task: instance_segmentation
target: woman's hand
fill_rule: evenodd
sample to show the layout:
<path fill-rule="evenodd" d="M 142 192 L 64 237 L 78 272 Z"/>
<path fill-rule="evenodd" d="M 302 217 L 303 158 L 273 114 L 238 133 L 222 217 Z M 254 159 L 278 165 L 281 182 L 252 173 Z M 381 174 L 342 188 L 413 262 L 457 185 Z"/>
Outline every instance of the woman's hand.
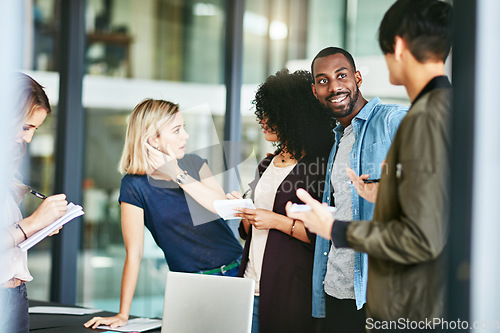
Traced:
<path fill-rule="evenodd" d="M 235 217 L 239 217 L 246 220 L 256 228 L 256 229 L 261 230 L 272 229 L 276 229 L 276 222 L 278 214 L 268 210 L 262 209 L 237 208 L 236 208 L 235 210 L 241 213 L 235 213 Z"/>
<path fill-rule="evenodd" d="M 251 189 L 247 189 L 243 195 L 237 191 L 233 191 L 230 193 L 226 194 L 226 198 L 231 200 L 234 199 L 246 199 L 250 193 L 251 191 Z"/>
<path fill-rule="evenodd" d="M 227 193 L 226 196 L 226 198 L 230 200 L 237 199 L 242 199 L 242 195 L 237 191 L 232 191 L 231 193 Z"/>
<path fill-rule="evenodd" d="M 29 218 L 31 221 L 32 231 L 30 234 L 32 234 L 50 224 L 62 216 L 66 213 L 67 209 L 68 202 L 66 200 L 66 194 L 56 194 L 58 195 L 53 195 L 46 198 Z"/>
<path fill-rule="evenodd" d="M 379 183 L 364 183 L 363 179 L 368 179 L 369 175 L 365 174 L 358 176 L 351 168 L 346 168 L 347 174 L 351 180 L 359 196 L 372 203 L 375 203 L 377 196 Z"/>
<path fill-rule="evenodd" d="M 331 239 L 331 232 L 334 221 L 333 216 L 328 209 L 328 205 L 324 202 L 323 204 L 311 197 L 312 196 L 303 189 L 298 189 L 296 192 L 298 198 L 306 204 L 310 206 L 313 210 L 306 212 L 298 212 L 292 213 L 290 210 L 292 205 L 291 201 L 287 203 L 286 208 L 287 216 L 291 218 L 303 221 L 304 225 L 309 229 L 309 231 L 329 240 Z"/>
<path fill-rule="evenodd" d="M 115 316 L 111 317 L 95 317 L 90 320 L 83 325 L 87 328 L 92 327 L 90 328 L 95 329 L 100 325 L 107 325 L 111 327 L 113 329 L 117 327 L 124 326 L 127 322 L 129 317 L 119 313 Z"/>
<path fill-rule="evenodd" d="M 178 166 L 177 160 L 174 153 L 169 145 L 167 145 L 167 153 L 165 154 L 148 144 L 145 144 L 147 151 L 147 166 L 146 170 L 147 174 L 156 178 L 160 178 L 166 180 L 171 180 L 175 179 L 178 174 L 182 171 Z"/>

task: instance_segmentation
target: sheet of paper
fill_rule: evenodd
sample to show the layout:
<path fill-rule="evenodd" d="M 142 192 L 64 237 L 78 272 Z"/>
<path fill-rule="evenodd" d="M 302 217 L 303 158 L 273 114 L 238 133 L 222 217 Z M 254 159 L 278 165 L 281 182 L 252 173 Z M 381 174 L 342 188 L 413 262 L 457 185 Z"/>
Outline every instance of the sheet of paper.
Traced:
<path fill-rule="evenodd" d="M 256 209 L 255 205 L 251 199 L 236 199 L 232 200 L 214 200 L 214 207 L 216 211 L 222 218 L 226 220 L 231 219 L 235 219 L 234 214 L 237 213 L 233 208 L 245 208 Z"/>
<path fill-rule="evenodd" d="M 42 306 L 41 306 L 35 306 L 29 308 L 29 313 L 48 314 L 57 314 L 78 315 L 82 315 L 91 314 L 99 312 L 102 312 L 102 310 L 94 309 L 81 308 L 67 307 Z"/>
<path fill-rule="evenodd" d="M 311 207 L 309 205 L 303 204 L 299 204 L 293 203 L 290 209 L 291 214 L 292 213 L 301 212 L 306 212 L 311 211 Z M 332 214 L 335 213 L 336 209 L 336 207 L 331 206 L 327 206 L 328 209 Z"/>
<path fill-rule="evenodd" d="M 153 329 L 161 327 L 162 321 L 161 319 L 137 318 L 133 319 L 130 319 L 125 326 L 114 328 L 105 325 L 101 325 L 96 328 L 101 329 L 106 329 L 114 331 L 123 332 L 142 332 Z"/>
<path fill-rule="evenodd" d="M 24 241 L 18 244 L 18 247 L 25 251 L 29 250 L 32 247 L 38 243 L 60 227 L 77 217 L 84 214 L 82 207 L 74 204 L 70 202 L 67 207 L 66 213 L 60 218 L 49 225 L 43 229 L 34 234 Z"/>

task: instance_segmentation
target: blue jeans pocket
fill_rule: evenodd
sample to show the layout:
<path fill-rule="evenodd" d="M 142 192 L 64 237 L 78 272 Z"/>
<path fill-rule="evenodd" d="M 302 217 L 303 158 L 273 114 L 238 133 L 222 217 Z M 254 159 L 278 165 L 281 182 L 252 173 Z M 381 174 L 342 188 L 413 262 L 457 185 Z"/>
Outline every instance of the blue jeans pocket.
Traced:
<path fill-rule="evenodd" d="M 19 333 L 29 333 L 29 306 L 26 286 L 23 282 L 21 285 L 15 288 L 10 288 L 2 289 L 0 293 L 1 294 L 0 317 L 0 332 Z"/>

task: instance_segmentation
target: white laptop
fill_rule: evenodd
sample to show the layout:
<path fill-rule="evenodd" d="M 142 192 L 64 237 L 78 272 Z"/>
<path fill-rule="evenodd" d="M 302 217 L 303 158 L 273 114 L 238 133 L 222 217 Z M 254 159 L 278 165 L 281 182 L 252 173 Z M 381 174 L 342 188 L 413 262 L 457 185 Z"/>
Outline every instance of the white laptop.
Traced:
<path fill-rule="evenodd" d="M 167 276 L 161 333 L 198 333 L 202 332 L 211 333 L 250 333 L 253 308 L 254 287 L 255 281 L 250 279 L 231 277 L 207 275 L 188 273 L 169 272 Z"/>

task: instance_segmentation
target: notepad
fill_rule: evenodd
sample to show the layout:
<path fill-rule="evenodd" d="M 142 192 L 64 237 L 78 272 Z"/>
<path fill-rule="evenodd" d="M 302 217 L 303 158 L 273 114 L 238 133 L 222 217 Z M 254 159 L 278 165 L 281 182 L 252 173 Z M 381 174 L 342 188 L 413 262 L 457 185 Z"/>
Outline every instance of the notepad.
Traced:
<path fill-rule="evenodd" d="M 251 199 L 236 199 L 232 200 L 214 200 L 214 207 L 218 215 L 225 220 L 237 218 L 233 215 L 238 212 L 233 209 L 238 208 L 245 208 L 256 209 L 255 205 Z"/>
<path fill-rule="evenodd" d="M 66 213 L 61 217 L 52 223 L 37 232 L 24 241 L 18 244 L 18 247 L 25 251 L 29 250 L 31 248 L 45 238 L 50 234 L 65 224 L 69 222 L 79 216 L 84 214 L 82 207 L 74 204 L 70 202 L 67 207 Z"/>
<path fill-rule="evenodd" d="M 73 307 L 67 307 L 45 306 L 35 306 L 33 307 L 29 307 L 29 314 L 54 314 L 77 315 L 84 315 L 98 313 L 104 310 Z"/>
<path fill-rule="evenodd" d="M 308 212 L 312 210 L 311 206 L 304 204 L 298 204 L 294 203 L 290 208 L 290 213 Z M 327 208 L 332 214 L 335 213 L 337 207 L 329 206 Z"/>

